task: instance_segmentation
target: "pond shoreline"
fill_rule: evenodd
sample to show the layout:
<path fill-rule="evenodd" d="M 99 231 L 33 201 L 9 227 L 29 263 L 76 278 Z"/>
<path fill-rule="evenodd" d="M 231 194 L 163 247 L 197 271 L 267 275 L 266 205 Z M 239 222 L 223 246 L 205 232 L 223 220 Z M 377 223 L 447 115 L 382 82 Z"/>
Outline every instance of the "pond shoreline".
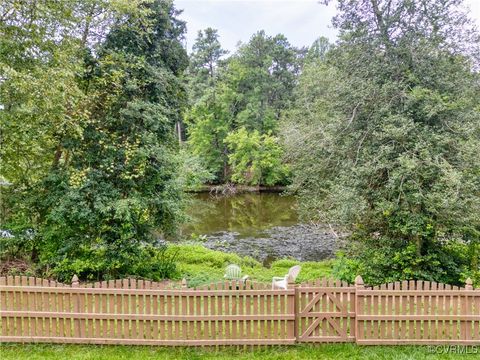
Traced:
<path fill-rule="evenodd" d="M 303 262 L 308 261 L 312 261 L 316 262 L 334 258 L 337 251 L 344 247 L 344 236 L 338 237 L 325 227 L 303 224 L 298 224 L 291 226 L 277 226 L 263 231 L 263 233 L 255 236 L 243 236 L 237 232 L 224 231 L 206 235 L 203 241 L 203 246 L 212 250 L 216 250 L 226 253 L 234 253 L 241 256 L 250 256 L 268 267 L 272 261 L 287 258 Z"/>
<path fill-rule="evenodd" d="M 227 193 L 231 194 L 240 193 L 250 192 L 255 193 L 281 193 L 286 191 L 288 187 L 279 185 L 275 186 L 252 186 L 232 184 L 228 184 L 211 185 L 205 184 L 196 189 L 185 191 L 191 193 L 209 193 L 216 194 Z"/>

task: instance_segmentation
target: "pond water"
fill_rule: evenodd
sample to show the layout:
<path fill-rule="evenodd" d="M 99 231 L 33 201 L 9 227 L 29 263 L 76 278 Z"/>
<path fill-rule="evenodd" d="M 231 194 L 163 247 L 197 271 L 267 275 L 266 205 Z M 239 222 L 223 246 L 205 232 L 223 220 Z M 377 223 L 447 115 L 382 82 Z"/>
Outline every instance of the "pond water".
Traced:
<path fill-rule="evenodd" d="M 294 196 L 284 196 L 277 193 L 245 193 L 228 196 L 215 196 L 208 193 L 200 193 L 194 195 L 191 204 L 188 209 L 188 215 L 192 219 L 184 228 L 184 233 L 191 234 L 211 234 L 221 232 L 237 232 L 239 237 L 249 237 L 247 236 L 259 237 L 266 230 L 276 226 L 292 226 L 298 223 L 297 205 Z"/>
<path fill-rule="evenodd" d="M 196 239 L 202 242 L 207 248 L 251 256 L 267 265 L 273 260 L 280 258 L 293 258 L 304 261 L 315 261 L 333 257 L 338 244 L 335 235 L 325 227 L 302 223 L 299 219 L 296 200 L 293 196 L 287 196 L 276 193 L 243 193 L 230 196 L 215 196 L 208 193 L 194 194 L 188 209 L 189 220 L 182 230 L 182 237 L 186 239 Z"/>

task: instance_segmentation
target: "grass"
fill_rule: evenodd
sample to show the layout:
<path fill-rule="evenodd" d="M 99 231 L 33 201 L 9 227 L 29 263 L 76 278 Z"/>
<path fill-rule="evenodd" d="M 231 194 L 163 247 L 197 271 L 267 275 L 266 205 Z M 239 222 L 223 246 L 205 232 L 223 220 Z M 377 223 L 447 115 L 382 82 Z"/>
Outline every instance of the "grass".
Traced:
<path fill-rule="evenodd" d="M 248 274 L 252 280 L 266 282 L 270 282 L 273 276 L 282 276 L 286 274 L 291 266 L 300 264 L 302 269 L 297 279 L 298 282 L 325 277 L 332 277 L 332 268 L 334 260 L 329 260 L 317 262 L 302 262 L 291 259 L 283 259 L 275 261 L 269 267 L 265 267 L 259 262 L 252 258 L 247 256 L 243 257 L 232 253 L 226 253 L 208 249 L 201 245 L 189 244 L 183 244 L 179 245 L 170 245 L 168 251 L 172 253 L 177 253 L 176 262 L 177 262 L 178 278 L 186 278 L 190 286 L 194 286 L 222 280 L 226 266 L 233 263 L 239 265 L 242 269 L 242 274 Z"/>
<path fill-rule="evenodd" d="M 243 349 L 225 348 L 220 350 L 199 348 L 177 348 L 130 346 L 65 345 L 35 344 L 23 345 L 15 344 L 5 344 L 0 346 L 0 356 L 1 360 L 43 359 L 94 360 L 126 359 L 130 360 L 139 359 L 222 359 L 320 359 L 324 360 L 333 359 L 337 360 L 346 359 L 351 360 L 362 359 L 380 359 L 411 360 L 420 359 L 424 360 L 433 359 L 458 359 L 479 358 L 475 354 L 470 355 L 450 353 L 435 354 L 429 351 L 427 346 L 358 346 L 354 344 L 329 344 L 309 345 L 305 344 L 287 347 L 247 348 Z"/>

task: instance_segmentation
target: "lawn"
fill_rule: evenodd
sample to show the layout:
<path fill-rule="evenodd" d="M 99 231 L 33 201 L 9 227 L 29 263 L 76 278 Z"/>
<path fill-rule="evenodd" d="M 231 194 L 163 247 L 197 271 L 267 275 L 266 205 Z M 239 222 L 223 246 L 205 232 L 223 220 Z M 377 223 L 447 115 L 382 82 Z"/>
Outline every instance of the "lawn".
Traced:
<path fill-rule="evenodd" d="M 310 345 L 298 345 L 290 347 L 244 348 L 246 349 L 225 348 L 220 350 L 196 348 L 176 348 L 129 346 L 62 345 L 36 344 L 23 345 L 13 344 L 5 344 L 0 346 L 0 356 L 2 360 L 43 359 L 94 360 L 113 359 L 126 359 L 130 360 L 139 359 L 229 359 L 233 358 L 240 359 L 332 359 L 347 359 L 351 360 L 360 359 L 390 359 L 394 360 L 421 359 L 477 359 L 479 355 L 453 354 L 435 354 L 428 351 L 428 346 L 358 346 L 354 344 L 332 344 Z"/>
<path fill-rule="evenodd" d="M 298 264 L 303 267 L 296 281 L 299 282 L 327 277 L 332 277 L 332 268 L 335 260 L 327 260 L 316 262 L 302 262 L 291 259 L 283 259 L 274 261 L 268 268 L 261 265 L 261 263 L 250 257 L 216 251 L 208 249 L 198 244 L 184 244 L 180 245 L 170 245 L 167 251 L 170 254 L 175 254 L 175 259 L 177 266 L 176 279 L 186 278 L 190 287 L 205 284 L 222 280 L 224 275 L 226 266 L 233 263 L 238 265 L 242 268 L 243 274 L 248 274 L 252 280 L 270 283 L 273 276 L 281 276 L 285 275 L 290 267 Z"/>

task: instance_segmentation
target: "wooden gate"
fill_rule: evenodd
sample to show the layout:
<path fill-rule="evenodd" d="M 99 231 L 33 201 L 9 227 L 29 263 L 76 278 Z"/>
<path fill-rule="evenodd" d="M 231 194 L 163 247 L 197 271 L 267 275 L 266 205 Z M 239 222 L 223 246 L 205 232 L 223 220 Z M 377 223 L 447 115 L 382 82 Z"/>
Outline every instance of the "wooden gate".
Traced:
<path fill-rule="evenodd" d="M 298 342 L 355 342 L 355 287 L 341 281 L 330 279 L 320 279 L 322 280 L 313 281 L 299 285 L 296 289 L 296 294 L 297 314 L 296 333 Z"/>

